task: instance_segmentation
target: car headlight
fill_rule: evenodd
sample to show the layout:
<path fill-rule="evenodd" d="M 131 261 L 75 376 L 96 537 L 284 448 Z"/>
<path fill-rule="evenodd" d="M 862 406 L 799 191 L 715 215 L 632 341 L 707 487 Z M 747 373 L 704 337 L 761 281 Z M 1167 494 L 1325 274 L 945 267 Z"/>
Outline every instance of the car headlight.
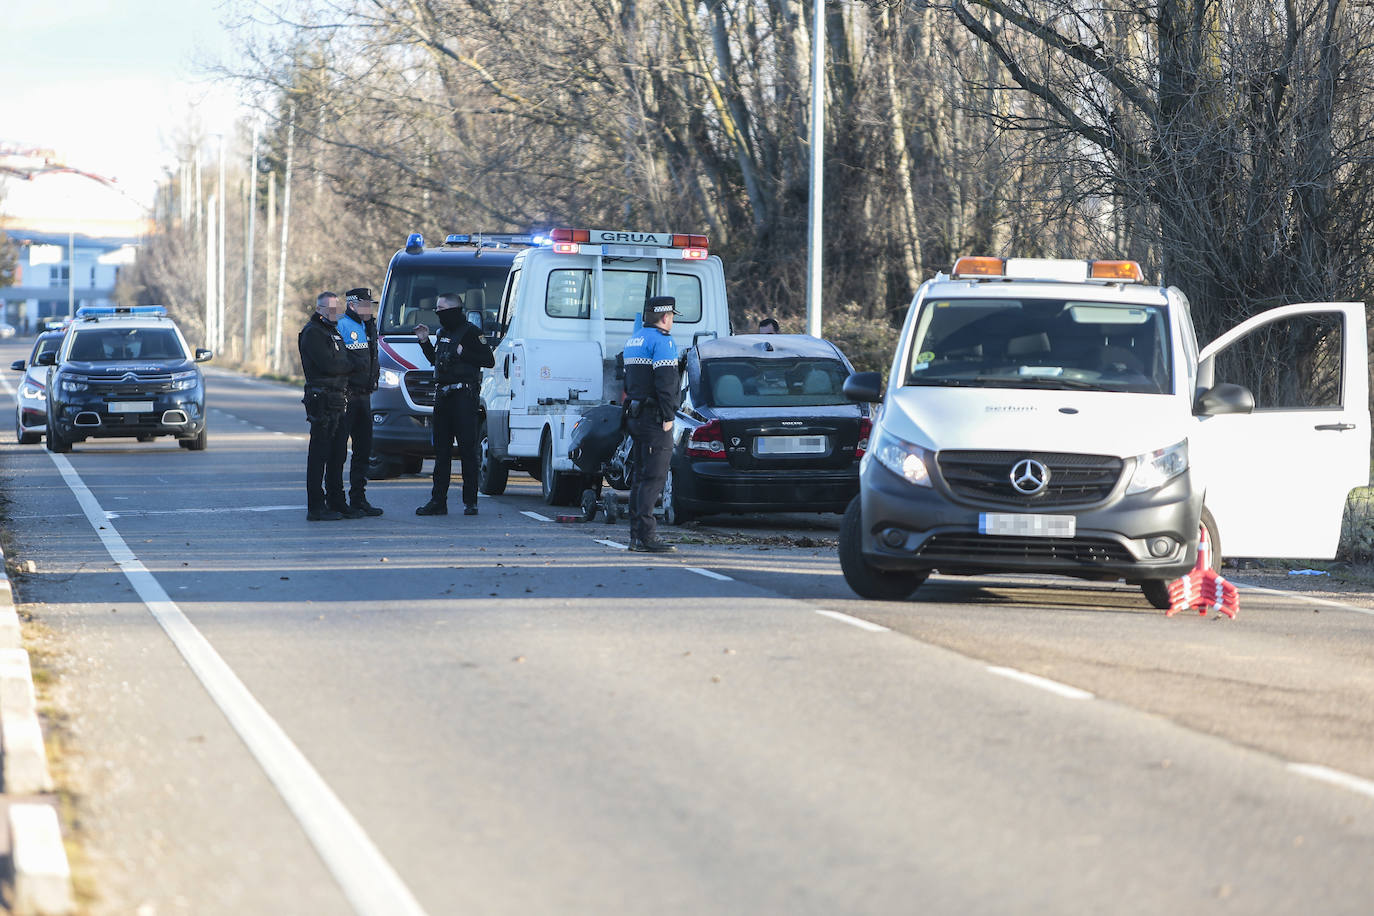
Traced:
<path fill-rule="evenodd" d="M 884 432 L 880 432 L 864 459 L 875 460 L 914 485 L 931 487 L 929 464 L 933 457 L 930 451 Z"/>
<path fill-rule="evenodd" d="M 395 370 L 386 369 L 381 371 L 379 381 L 379 388 L 397 388 L 401 386 L 402 382 L 402 373 Z"/>
<path fill-rule="evenodd" d="M 45 399 L 45 389 L 30 382 L 25 382 L 20 385 L 19 392 L 21 399 L 28 400 L 41 400 Z"/>
<path fill-rule="evenodd" d="M 199 385 L 199 373 L 192 370 L 172 374 L 170 386 L 171 390 L 187 390 L 195 388 Z"/>
<path fill-rule="evenodd" d="M 1188 469 L 1188 444 L 1186 439 L 1169 447 L 1144 453 L 1135 457 L 1135 468 L 1126 491 L 1129 494 L 1144 492 L 1161 486 Z"/>
<path fill-rule="evenodd" d="M 61 376 L 59 382 L 59 390 L 64 393 L 74 393 L 88 390 L 89 386 L 84 378 L 69 376 Z"/>

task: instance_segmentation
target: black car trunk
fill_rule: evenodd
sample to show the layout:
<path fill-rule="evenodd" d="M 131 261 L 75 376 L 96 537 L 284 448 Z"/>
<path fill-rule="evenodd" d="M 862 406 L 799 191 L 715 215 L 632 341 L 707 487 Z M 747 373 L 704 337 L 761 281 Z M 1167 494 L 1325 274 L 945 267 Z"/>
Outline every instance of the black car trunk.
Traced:
<path fill-rule="evenodd" d="M 860 438 L 860 409 L 856 404 L 797 408 L 760 407 L 752 408 L 713 407 L 709 411 L 719 421 L 727 459 L 732 467 L 742 470 L 839 469 L 849 466 L 855 459 L 855 450 Z"/>

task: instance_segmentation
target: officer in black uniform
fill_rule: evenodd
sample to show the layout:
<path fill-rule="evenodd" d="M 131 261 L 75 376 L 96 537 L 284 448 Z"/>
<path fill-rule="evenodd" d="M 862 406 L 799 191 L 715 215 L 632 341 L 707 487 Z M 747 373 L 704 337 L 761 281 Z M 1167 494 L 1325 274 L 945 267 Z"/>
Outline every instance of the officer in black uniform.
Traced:
<path fill-rule="evenodd" d="M 673 422 L 679 405 L 680 385 L 677 348 L 670 333 L 676 313 L 674 297 L 659 296 L 648 299 L 643 315 L 643 327 L 633 333 L 626 343 L 623 353 L 626 393 L 626 410 L 629 433 L 634 441 L 633 474 L 629 503 L 630 551 L 665 554 L 676 548 L 658 538 L 654 510 L 667 477 L 673 444 Z"/>
<path fill-rule="evenodd" d="M 379 377 L 378 338 L 375 316 L 376 301 L 368 288 L 354 288 L 345 293 L 346 310 L 338 323 L 338 329 L 353 360 L 353 369 L 348 378 L 348 405 L 345 426 L 352 445 L 352 456 L 349 472 L 349 503 L 345 516 L 352 518 L 381 516 L 384 510 L 370 504 L 366 499 L 365 490 L 372 448 L 373 429 L 370 396 L 377 389 Z"/>
<path fill-rule="evenodd" d="M 429 327 L 419 324 L 414 331 L 424 353 L 434 366 L 436 388 L 432 430 L 432 440 L 435 453 L 431 499 L 416 510 L 417 515 L 447 515 L 447 495 L 450 483 L 453 445 L 456 438 L 462 468 L 464 515 L 477 515 L 478 479 L 477 431 L 481 369 L 494 367 L 494 357 L 477 327 L 467 320 L 459 294 L 451 292 L 438 297 L 435 308 L 441 326 L 433 344 L 429 339 Z"/>
<path fill-rule="evenodd" d="M 338 296 L 330 291 L 317 296 L 316 310 L 299 334 L 298 344 L 305 383 L 303 403 L 311 426 L 307 464 L 307 519 L 313 521 L 342 519 L 347 508 L 343 489 L 342 474 L 347 444 L 347 382 L 354 365 L 336 325 L 344 307 Z"/>

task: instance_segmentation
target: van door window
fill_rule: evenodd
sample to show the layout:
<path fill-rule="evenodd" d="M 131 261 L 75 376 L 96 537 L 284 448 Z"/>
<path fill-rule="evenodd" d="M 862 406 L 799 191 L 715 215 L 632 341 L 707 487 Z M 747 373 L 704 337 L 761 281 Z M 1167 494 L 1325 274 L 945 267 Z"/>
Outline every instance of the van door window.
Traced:
<path fill-rule="evenodd" d="M 657 275 L 655 271 L 603 269 L 604 314 L 607 319 L 629 321 L 642 314 L 647 299 L 657 294 Z M 592 272 L 590 268 L 556 269 L 550 272 L 546 294 L 546 313 L 552 318 L 589 319 L 592 290 Z M 668 273 L 666 295 L 674 296 L 679 314 L 676 321 L 682 323 L 700 322 L 702 314 L 701 280 L 695 275 Z"/>
<path fill-rule="evenodd" d="M 522 270 L 517 269 L 511 271 L 509 277 L 501 304 L 501 309 L 498 319 L 500 327 L 500 332 L 503 336 L 510 327 L 519 286 Z"/>
<path fill-rule="evenodd" d="M 1342 382 L 1343 316 L 1339 311 L 1300 314 L 1262 325 L 1217 353 L 1214 381 L 1243 385 L 1253 393 L 1256 411 L 1340 408 L 1343 402 Z"/>

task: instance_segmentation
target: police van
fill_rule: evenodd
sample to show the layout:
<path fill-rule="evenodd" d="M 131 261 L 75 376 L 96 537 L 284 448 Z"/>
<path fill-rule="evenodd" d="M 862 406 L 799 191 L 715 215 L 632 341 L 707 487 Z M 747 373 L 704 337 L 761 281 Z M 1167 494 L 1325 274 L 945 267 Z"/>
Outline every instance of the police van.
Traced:
<path fill-rule="evenodd" d="M 930 574 L 1045 573 L 1137 583 L 1153 605 L 1168 608 L 1168 583 L 1193 568 L 1202 543 L 1211 547 L 1203 560 L 1218 568 L 1223 548 L 1234 557 L 1334 557 L 1348 491 L 1370 480 L 1370 412 L 1365 306 L 1359 302 L 1294 304 L 1260 313 L 1200 349 L 1186 298 L 1179 289 L 1148 284 L 1135 261 L 959 258 L 951 272 L 922 284 L 910 307 L 885 386 L 877 373 L 856 373 L 845 385 L 851 399 L 881 404 L 860 473 L 860 493 L 844 515 L 839 550 L 845 581 L 862 597 L 895 601 L 911 594 Z"/>
<path fill-rule="evenodd" d="M 437 332 L 439 324 L 435 310 L 436 298 L 446 293 L 458 293 L 470 321 L 485 331 L 494 330 L 497 307 L 516 253 L 537 243 L 533 235 L 476 233 L 448 235 L 441 246 L 427 247 L 422 233 L 412 233 L 388 265 L 378 316 L 380 386 L 371 399 L 374 428 L 369 477 L 376 479 L 420 471 L 424 459 L 433 456 L 431 425 L 435 392 L 434 373 L 413 332 L 420 323 Z"/>
<path fill-rule="evenodd" d="M 492 495 L 503 493 L 511 469 L 525 470 L 540 480 L 543 499 L 553 505 L 569 505 L 596 480 L 575 466 L 568 453 L 575 423 L 592 407 L 618 402 L 623 383 L 617 378 L 616 359 L 651 296 L 674 296 L 678 312 L 671 334 L 683 352 L 700 339 L 729 335 L 730 327 L 722 261 L 710 253 L 706 236 L 675 233 L 561 228 L 551 231 L 544 243 L 516 252 L 495 318 L 495 367 L 483 371 L 480 491 Z"/>

